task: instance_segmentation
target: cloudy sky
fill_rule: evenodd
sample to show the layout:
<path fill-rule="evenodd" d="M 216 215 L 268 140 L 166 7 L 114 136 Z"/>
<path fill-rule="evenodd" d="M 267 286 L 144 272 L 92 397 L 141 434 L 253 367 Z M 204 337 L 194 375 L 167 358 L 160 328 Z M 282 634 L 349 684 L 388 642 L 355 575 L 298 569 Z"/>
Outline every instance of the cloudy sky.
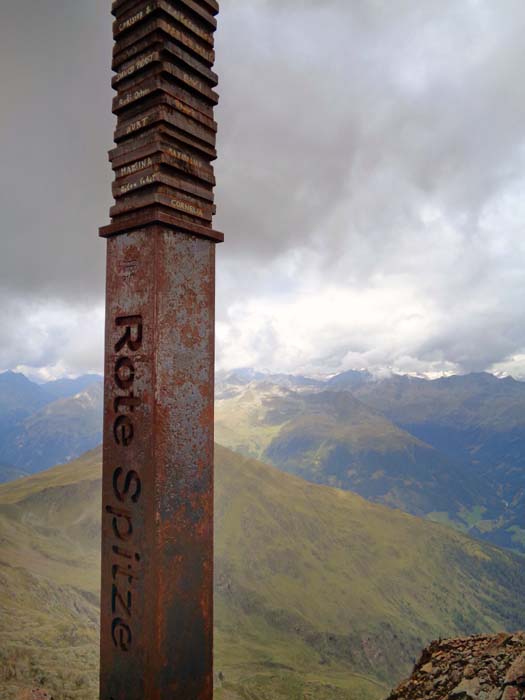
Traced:
<path fill-rule="evenodd" d="M 515 0 L 223 0 L 217 44 L 221 96 L 216 227 L 227 233 L 218 258 L 218 363 L 221 368 L 248 366 L 285 371 L 330 372 L 350 368 L 434 374 L 488 369 L 525 378 L 525 47 L 525 2 Z M 0 369 L 18 368 L 42 378 L 102 370 L 104 243 L 97 236 L 97 227 L 108 222 L 111 174 L 105 155 L 112 142 L 110 71 L 111 23 L 108 0 L 20 0 L 0 3 L 0 194 L 1 220 L 0 279 L 2 340 Z"/>

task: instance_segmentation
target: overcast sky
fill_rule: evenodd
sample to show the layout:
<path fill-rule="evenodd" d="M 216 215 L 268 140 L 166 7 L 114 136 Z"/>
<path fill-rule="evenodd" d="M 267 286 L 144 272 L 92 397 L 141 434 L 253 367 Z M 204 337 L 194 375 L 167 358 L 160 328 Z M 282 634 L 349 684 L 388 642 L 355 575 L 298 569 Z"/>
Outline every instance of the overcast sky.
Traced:
<path fill-rule="evenodd" d="M 515 0 L 222 0 L 217 47 L 221 97 L 216 226 L 227 234 L 218 256 L 218 363 L 221 368 L 245 366 L 284 371 L 329 372 L 350 368 L 434 374 L 490 369 L 525 378 L 525 2 Z M 0 199 L 1 215 L 0 281 L 2 338 L 0 369 L 17 368 L 43 377 L 102 370 L 104 242 L 97 237 L 97 227 L 108 222 L 111 175 L 106 155 L 112 141 L 110 58 L 112 45 L 109 0 L 20 0 L 0 3 Z"/>

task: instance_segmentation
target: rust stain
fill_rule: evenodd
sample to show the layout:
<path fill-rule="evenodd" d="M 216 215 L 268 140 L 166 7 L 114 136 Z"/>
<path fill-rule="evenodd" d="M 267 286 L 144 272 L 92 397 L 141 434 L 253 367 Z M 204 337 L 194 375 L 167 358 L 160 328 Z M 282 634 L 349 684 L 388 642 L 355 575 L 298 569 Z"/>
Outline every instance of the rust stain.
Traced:
<path fill-rule="evenodd" d="M 117 96 L 114 106 L 118 119 L 115 136 L 118 146 L 109 153 L 116 177 L 113 192 L 116 198 L 111 223 L 99 232 L 107 241 L 107 274 L 101 623 L 101 672 L 100 695 L 103 700 L 213 700 L 213 443 L 215 244 L 224 237 L 212 228 L 216 124 L 213 120 L 217 79 L 213 69 L 213 39 L 219 7 L 216 0 L 115 0 L 113 7 L 115 44 L 113 58 Z"/>

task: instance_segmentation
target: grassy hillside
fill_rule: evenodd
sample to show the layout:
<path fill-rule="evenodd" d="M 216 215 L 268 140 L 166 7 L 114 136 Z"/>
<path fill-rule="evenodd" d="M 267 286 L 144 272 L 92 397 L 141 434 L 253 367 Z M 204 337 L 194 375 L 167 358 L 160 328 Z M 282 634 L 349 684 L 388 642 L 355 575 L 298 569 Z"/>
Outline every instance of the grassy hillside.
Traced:
<path fill-rule="evenodd" d="M 432 638 L 525 627 L 525 567 L 521 558 L 469 539 L 452 530 L 368 502 L 351 493 L 317 486 L 217 447 L 216 642 L 217 700 L 380 700 L 394 682 L 407 675 L 420 648 Z M 0 488 L 0 697 L 14 697 L 17 687 L 35 685 L 47 687 L 56 698 L 96 698 L 98 563 L 99 550 L 100 456 L 97 450 L 75 462 Z"/>
<path fill-rule="evenodd" d="M 483 537 L 496 544 L 525 551 L 525 384 L 508 377 L 502 380 L 485 372 L 430 381 L 402 376 L 395 376 L 380 382 L 365 383 L 355 391 L 356 396 L 369 407 L 382 413 L 395 423 L 450 458 L 465 464 L 469 481 L 484 480 L 491 492 L 499 497 L 495 502 L 479 500 L 478 507 L 473 510 L 467 507 L 461 518 L 472 534 Z"/>
<path fill-rule="evenodd" d="M 481 539 L 525 553 L 525 383 L 481 373 L 430 381 L 406 376 L 394 376 L 378 379 L 363 371 L 351 371 L 328 378 L 267 374 L 248 369 L 217 373 L 217 441 L 241 453 L 271 463 L 285 471 L 316 483 L 352 490 L 370 500 L 395 507 L 452 526 Z M 39 386 L 23 376 L 9 372 L 0 375 L 0 482 L 71 460 L 100 442 L 102 415 L 101 378 L 94 376 L 66 379 Z"/>
<path fill-rule="evenodd" d="M 242 390 L 216 402 L 216 428 L 218 441 L 239 452 L 271 463 L 283 470 L 313 482 L 354 491 L 368 499 L 420 515 L 441 511 L 455 515 L 465 510 L 471 512 L 477 505 L 486 508 L 494 504 L 492 492 L 483 481 L 467 478 L 462 464 L 441 453 L 396 425 L 383 415 L 365 405 L 351 394 L 344 391 L 298 392 L 266 383 L 253 383 Z"/>
<path fill-rule="evenodd" d="M 100 455 L 97 451 L 75 463 L 3 486 L 0 501 L 0 698 L 12 698 L 21 686 L 34 685 L 51 689 L 55 698 L 95 698 L 98 632 L 100 468 Z"/>

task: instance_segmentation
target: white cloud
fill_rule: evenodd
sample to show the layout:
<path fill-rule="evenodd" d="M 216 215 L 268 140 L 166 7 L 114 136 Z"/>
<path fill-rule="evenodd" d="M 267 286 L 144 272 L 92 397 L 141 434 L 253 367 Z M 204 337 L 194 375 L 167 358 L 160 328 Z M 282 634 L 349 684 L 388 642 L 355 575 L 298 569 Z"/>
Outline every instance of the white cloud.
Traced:
<path fill-rule="evenodd" d="M 75 376 L 88 372 L 101 372 L 103 365 L 103 350 L 104 310 L 102 305 L 70 306 L 61 301 L 50 301 L 41 303 L 12 303 L 0 311 L 0 323 L 10 341 L 0 348 L 0 371 L 8 369 L 16 369 L 36 378 L 47 380 L 65 376 Z"/>
<path fill-rule="evenodd" d="M 398 0 L 307 0 L 223 0 L 217 47 L 221 98 L 216 225 L 227 233 L 219 254 L 218 317 L 218 358 L 221 366 L 251 365 L 293 371 L 303 369 L 334 371 L 348 367 L 432 373 L 496 368 L 524 375 L 525 331 L 523 298 L 525 273 L 525 91 L 522 87 L 524 3 L 520 0 Z M 51 375 L 99 369 L 102 347 L 103 242 L 97 240 L 96 227 L 105 221 L 110 191 L 104 152 L 111 133 L 109 76 L 110 26 L 107 4 L 66 1 L 70 12 L 51 12 L 60 0 L 52 0 L 36 14 L 32 0 L 19 0 L 0 9 L 0 66 L 12 66 L 2 82 L 6 107 L 0 116 L 6 142 L 0 167 L 1 201 L 5 231 L 0 266 L 4 303 L 0 316 L 7 341 L 0 353 L 0 367 L 26 366 Z M 17 41 L 22 30 L 28 41 Z"/>

